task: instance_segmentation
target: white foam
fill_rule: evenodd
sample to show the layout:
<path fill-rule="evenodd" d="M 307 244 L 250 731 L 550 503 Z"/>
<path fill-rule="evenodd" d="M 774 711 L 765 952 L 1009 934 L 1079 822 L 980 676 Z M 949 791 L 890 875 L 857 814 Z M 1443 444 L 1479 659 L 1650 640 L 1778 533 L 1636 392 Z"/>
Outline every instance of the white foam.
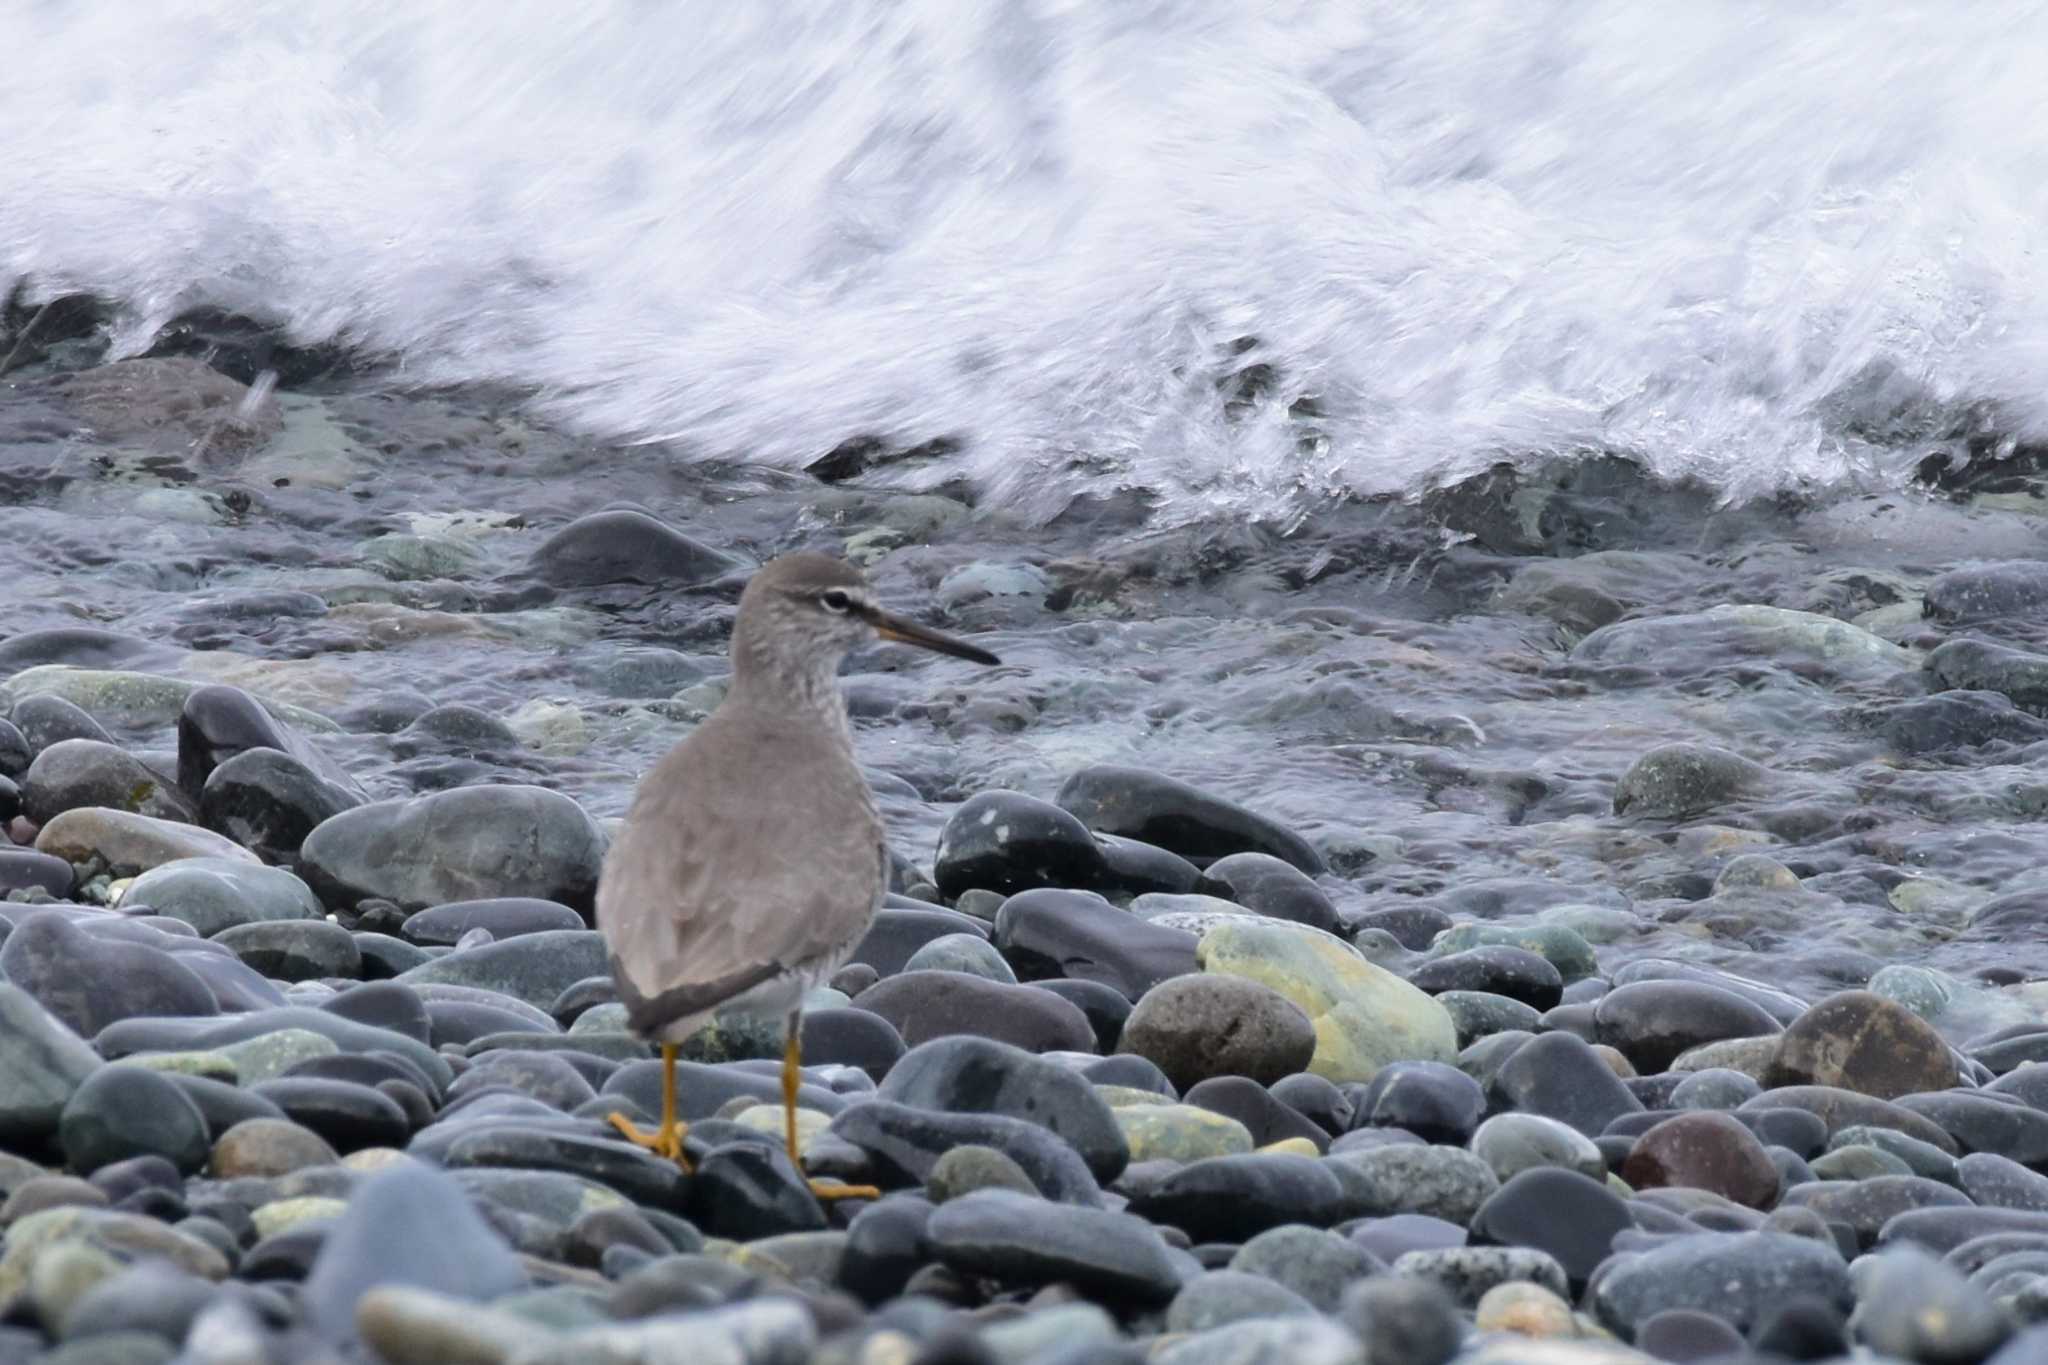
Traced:
<path fill-rule="evenodd" d="M 303 339 L 341 339 L 398 353 L 413 376 L 528 385 L 552 413 L 610 437 L 679 437 L 681 452 L 801 465 L 855 432 L 968 441 L 922 480 L 963 473 L 1039 511 L 1082 489 L 1144 484 L 1181 512 L 1278 509 L 1304 494 L 1408 490 L 1509 454 L 1617 447 L 1741 494 L 1817 481 L 1898 479 L 1958 403 L 1989 404 L 2010 432 L 2048 428 L 2048 123 L 2039 117 L 2048 10 L 2030 5 L 1643 5 L 1627 0 L 1468 5 L 1211 0 L 841 0 L 829 5 L 218 0 L 87 6 L 22 2 L 0 8 L 0 279 L 121 297 L 124 346 L 199 302 L 282 319 Z M 1282 374 L 1270 402 L 1232 421 L 1207 376 L 1248 333 Z M 1283 410 L 1305 391 L 1324 405 L 1315 442 Z"/>

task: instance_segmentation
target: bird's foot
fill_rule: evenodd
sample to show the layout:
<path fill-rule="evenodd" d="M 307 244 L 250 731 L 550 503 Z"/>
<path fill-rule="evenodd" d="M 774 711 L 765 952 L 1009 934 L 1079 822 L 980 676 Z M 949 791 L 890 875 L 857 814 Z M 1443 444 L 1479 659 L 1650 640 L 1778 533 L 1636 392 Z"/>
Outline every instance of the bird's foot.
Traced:
<path fill-rule="evenodd" d="M 836 1200 L 863 1199 L 873 1200 L 881 1198 L 881 1191 L 877 1187 L 865 1185 L 852 1185 L 809 1179 L 807 1183 L 813 1195 L 823 1203 Z"/>
<path fill-rule="evenodd" d="M 607 1115 L 607 1120 L 626 1140 L 658 1156 L 677 1162 L 687 1174 L 691 1169 L 691 1164 L 683 1152 L 683 1138 L 687 1130 L 686 1125 L 670 1124 L 649 1132 L 638 1127 L 624 1113 L 615 1111 Z"/>

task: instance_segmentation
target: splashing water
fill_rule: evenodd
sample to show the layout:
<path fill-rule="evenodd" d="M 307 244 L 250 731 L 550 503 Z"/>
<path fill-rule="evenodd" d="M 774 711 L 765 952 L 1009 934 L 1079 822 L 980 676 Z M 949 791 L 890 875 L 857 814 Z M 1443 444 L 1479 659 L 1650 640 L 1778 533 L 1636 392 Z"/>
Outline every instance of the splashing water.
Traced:
<path fill-rule="evenodd" d="M 213 305 L 391 356 L 413 380 L 514 384 L 552 416 L 609 439 L 667 442 L 645 458 L 741 457 L 796 468 L 856 434 L 904 446 L 950 437 L 959 447 L 899 471 L 906 483 L 965 477 L 1024 512 L 1049 513 L 1080 492 L 1142 486 L 1172 515 L 1281 513 L 1328 494 L 1409 492 L 1506 458 L 1615 448 L 1738 495 L 1845 481 L 1888 483 L 1966 427 L 2039 436 L 2048 417 L 2048 141 L 2035 74 L 2048 67 L 2048 6 L 1645 6 L 1617 0 L 1522 5 L 872 0 L 813 6 L 518 3 L 171 1 L 147 7 L 17 3 L 0 14 L 0 49 L 17 55 L 0 93 L 0 285 L 24 282 L 31 300 L 82 289 L 119 302 L 116 349 L 136 350 L 180 310 Z"/>

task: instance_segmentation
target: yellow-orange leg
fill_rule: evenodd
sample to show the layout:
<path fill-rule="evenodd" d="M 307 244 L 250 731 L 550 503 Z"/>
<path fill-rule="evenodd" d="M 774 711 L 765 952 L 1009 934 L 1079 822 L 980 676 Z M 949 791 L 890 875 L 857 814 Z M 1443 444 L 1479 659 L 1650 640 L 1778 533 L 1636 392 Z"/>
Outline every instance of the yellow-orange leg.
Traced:
<path fill-rule="evenodd" d="M 663 1073 L 661 1125 L 654 1133 L 648 1133 L 636 1126 L 624 1113 L 615 1111 L 608 1115 L 608 1122 L 629 1141 L 660 1156 L 677 1162 L 688 1173 L 692 1168 L 683 1151 L 683 1139 L 687 1131 L 687 1125 L 679 1124 L 676 1118 L 676 1092 L 675 1069 L 678 1049 L 675 1044 L 663 1043 L 661 1048 Z"/>
<path fill-rule="evenodd" d="M 801 1072 L 800 1013 L 793 1012 L 788 1019 L 782 1080 L 786 1146 L 791 1161 L 801 1173 L 803 1168 L 799 1148 L 796 1114 Z M 877 1187 L 822 1183 L 806 1178 L 813 1195 L 823 1201 L 858 1198 L 877 1199 L 881 1193 Z"/>

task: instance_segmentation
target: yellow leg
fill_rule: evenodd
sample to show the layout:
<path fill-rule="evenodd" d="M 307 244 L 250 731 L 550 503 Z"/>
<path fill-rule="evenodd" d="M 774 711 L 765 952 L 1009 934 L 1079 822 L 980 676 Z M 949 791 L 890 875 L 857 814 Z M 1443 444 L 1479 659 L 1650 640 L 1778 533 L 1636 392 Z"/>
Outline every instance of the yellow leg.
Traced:
<path fill-rule="evenodd" d="M 788 1155 L 799 1171 L 803 1170 L 799 1148 L 796 1115 L 797 1099 L 801 1076 L 800 1014 L 792 1013 L 788 1022 L 782 1078 L 782 1090 L 785 1115 L 785 1136 Z M 875 1199 L 880 1197 L 880 1190 L 872 1186 L 855 1186 L 806 1180 L 812 1193 L 821 1200 L 850 1199 L 854 1198 Z"/>
<path fill-rule="evenodd" d="M 676 1118 L 675 1067 L 677 1058 L 676 1044 L 664 1043 L 662 1047 L 663 1081 L 662 1122 L 657 1131 L 650 1134 L 639 1128 L 622 1112 L 612 1112 L 607 1119 L 627 1140 L 660 1156 L 677 1162 L 687 1173 L 692 1168 L 682 1149 L 683 1138 L 687 1131 L 687 1125 L 679 1124 Z"/>

